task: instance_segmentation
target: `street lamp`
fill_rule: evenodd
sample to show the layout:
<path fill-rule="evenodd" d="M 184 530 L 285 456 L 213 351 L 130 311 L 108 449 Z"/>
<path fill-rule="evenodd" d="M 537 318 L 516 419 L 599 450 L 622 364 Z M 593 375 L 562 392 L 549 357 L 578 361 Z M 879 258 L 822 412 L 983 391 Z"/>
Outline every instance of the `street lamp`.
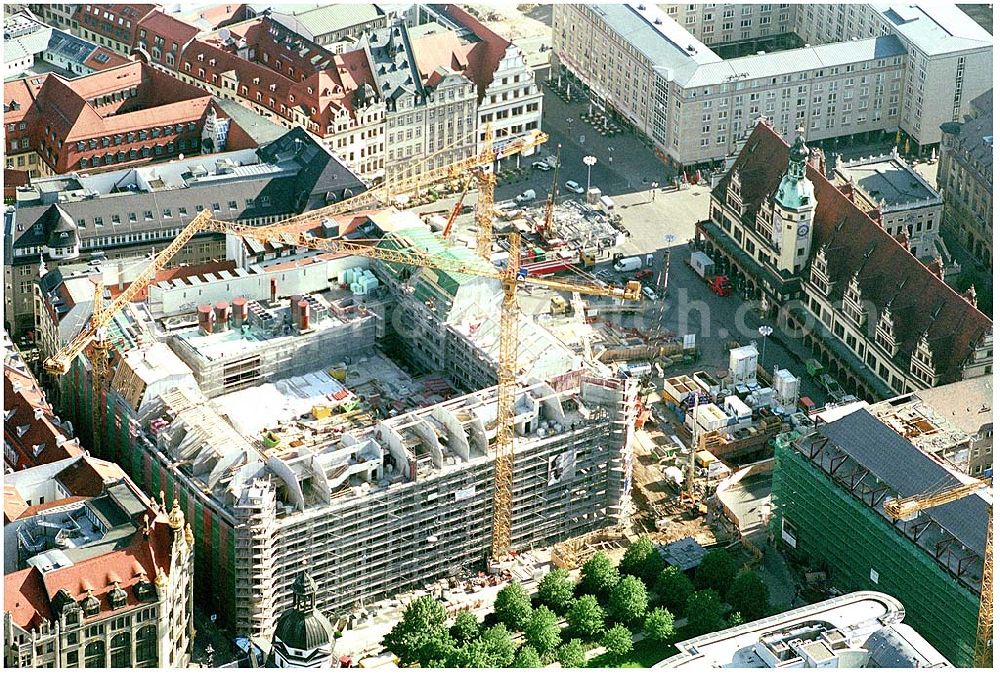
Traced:
<path fill-rule="evenodd" d="M 758 329 L 759 334 L 763 337 L 762 344 L 760 364 L 763 368 L 763 359 L 766 347 L 766 341 L 767 337 L 773 333 L 773 328 L 767 325 L 761 325 Z"/>
<path fill-rule="evenodd" d="M 668 284 L 670 261 L 670 247 L 677 237 L 673 234 L 667 234 L 663 237 L 666 244 L 666 253 L 664 261 L 663 290 L 665 295 L 668 289 Z"/>
<path fill-rule="evenodd" d="M 660 184 L 655 181 L 651 183 L 651 201 L 655 201 L 656 189 L 660 186 L 658 185 Z M 670 236 L 672 235 L 667 235 Z"/>
<path fill-rule="evenodd" d="M 583 163 L 588 167 L 587 182 L 587 192 L 589 192 L 591 185 L 591 170 L 593 166 L 597 163 L 597 157 L 590 155 L 583 157 Z"/>

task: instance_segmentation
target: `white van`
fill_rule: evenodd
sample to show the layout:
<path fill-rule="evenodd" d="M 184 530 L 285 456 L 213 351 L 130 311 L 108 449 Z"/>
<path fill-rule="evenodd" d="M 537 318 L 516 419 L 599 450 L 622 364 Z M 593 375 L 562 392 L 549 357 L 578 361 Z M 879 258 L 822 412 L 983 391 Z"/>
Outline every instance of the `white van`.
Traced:
<path fill-rule="evenodd" d="M 535 199 L 536 198 L 536 194 L 535 190 L 531 189 L 527 189 L 515 197 L 515 201 L 519 204 L 525 203 Z"/>
<path fill-rule="evenodd" d="M 605 195 L 600 197 L 600 202 L 606 211 L 610 213 L 615 210 L 615 204 L 613 200 Z"/>

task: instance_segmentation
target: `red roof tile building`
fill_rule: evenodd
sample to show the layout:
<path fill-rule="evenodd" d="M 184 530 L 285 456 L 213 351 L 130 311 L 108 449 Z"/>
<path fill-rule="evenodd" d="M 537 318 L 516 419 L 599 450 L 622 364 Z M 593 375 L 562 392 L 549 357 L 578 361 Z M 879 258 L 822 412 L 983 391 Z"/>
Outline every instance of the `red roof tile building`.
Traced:
<path fill-rule="evenodd" d="M 730 170 L 712 192 L 710 218 L 697 224 L 696 241 L 725 271 L 746 282 L 749 291 L 775 323 L 775 334 L 797 331 L 812 352 L 850 392 L 874 400 L 988 374 L 992 366 L 992 323 L 973 303 L 950 288 L 935 271 L 924 265 L 818 170 L 820 153 L 810 151 L 800 133 L 791 148 L 768 124 L 757 123 Z"/>
<path fill-rule="evenodd" d="M 81 456 L 5 476 L 4 666 L 23 668 L 46 667 L 71 668 L 125 667 L 180 668 L 189 666 L 193 634 L 193 566 L 194 534 L 177 503 L 168 511 L 161 492 L 161 504 L 149 501 L 116 464 Z"/>
<path fill-rule="evenodd" d="M 85 455 L 86 451 L 81 447 L 70 426 L 57 416 L 36 379 L 15 350 L 11 350 L 5 357 L 4 370 L 4 412 L 5 470 L 16 471 Z"/>
<path fill-rule="evenodd" d="M 184 153 L 193 154 L 200 152 L 202 130 L 212 99 L 207 93 L 142 63 L 131 63 L 72 80 L 53 74 L 4 83 L 4 122 L 7 132 L 6 167 L 27 171 L 33 176 L 83 171 L 90 172 L 167 159 Z"/>
<path fill-rule="evenodd" d="M 155 10 L 140 21 L 138 33 L 132 51 L 149 63 L 163 68 L 170 72 L 175 71 L 181 53 L 186 46 L 200 32 L 199 28 L 160 10 Z"/>

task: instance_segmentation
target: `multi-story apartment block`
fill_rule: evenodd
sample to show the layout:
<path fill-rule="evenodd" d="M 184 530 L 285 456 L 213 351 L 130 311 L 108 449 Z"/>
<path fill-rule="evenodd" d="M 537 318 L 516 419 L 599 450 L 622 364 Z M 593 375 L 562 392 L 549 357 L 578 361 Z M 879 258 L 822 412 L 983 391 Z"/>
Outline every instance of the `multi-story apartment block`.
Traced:
<path fill-rule="evenodd" d="M 139 21 L 136 38 L 133 47 L 133 53 L 146 62 L 173 75 L 177 69 L 181 53 L 201 30 L 197 27 L 157 8 Z"/>
<path fill-rule="evenodd" d="M 939 128 L 946 122 L 960 120 L 970 109 L 971 101 L 992 87 L 992 36 L 967 14 L 949 1 L 904 5 L 884 3 L 860 4 L 809 4 L 796 7 L 796 30 L 806 42 L 855 41 L 882 35 L 896 35 L 906 48 L 905 70 L 900 93 L 898 127 L 919 146 L 935 145 L 940 141 Z"/>
<path fill-rule="evenodd" d="M 159 11 L 159 6 L 154 4 L 87 4 L 75 5 L 75 10 L 71 20 L 79 31 L 80 36 L 87 40 L 109 48 L 123 55 L 128 56 L 136 42 L 140 22 L 154 11 Z"/>
<path fill-rule="evenodd" d="M 586 84 L 596 105 L 609 109 L 649 138 L 675 164 L 683 166 L 717 162 L 732 154 L 759 116 L 767 117 L 789 139 L 798 125 L 806 128 L 814 141 L 863 135 L 880 137 L 901 128 L 917 147 L 936 143 L 937 126 L 968 110 L 970 100 L 990 87 L 992 37 L 952 5 L 894 10 L 856 5 L 701 5 L 675 13 L 687 27 L 653 4 L 634 3 L 617 5 L 560 5 L 553 8 L 554 63 Z M 735 41 L 749 40 L 787 30 L 759 25 L 765 16 L 780 17 L 787 12 L 796 27 L 807 44 L 801 48 L 723 60 L 701 40 L 716 36 L 713 22 L 749 21 L 758 25 L 747 37 L 733 33 Z M 851 33 L 822 40 L 812 28 L 816 13 L 847 11 L 864 13 L 873 29 L 853 27 Z"/>
<path fill-rule="evenodd" d="M 794 31 L 794 7 L 789 3 L 763 3 L 759 4 L 741 3 L 672 3 L 659 5 L 668 15 L 706 45 L 720 46 L 735 43 L 765 39 Z"/>
<path fill-rule="evenodd" d="M 943 226 L 956 234 L 959 243 L 963 246 L 988 268 L 992 267 L 992 200 L 993 129 L 992 88 L 973 101 L 970 115 L 962 122 L 949 122 L 942 125 L 941 155 L 938 167 L 937 181 L 944 198 L 944 215 Z"/>
<path fill-rule="evenodd" d="M 738 277 L 744 278 L 768 315 L 777 315 L 776 328 L 804 336 L 804 341 L 851 391 L 866 398 L 880 400 L 898 394 L 989 374 L 992 368 L 992 324 L 969 297 L 960 296 L 943 282 L 939 261 L 925 266 L 825 176 L 820 168 L 822 153 L 810 151 L 800 134 L 790 149 L 775 130 L 761 121 L 750 136 L 729 172 L 712 191 L 710 219 L 696 225 L 696 240 L 703 240 L 707 250 Z"/>
<path fill-rule="evenodd" d="M 193 642 L 193 558 L 195 533 L 176 503 L 168 513 L 166 505 L 152 503 L 116 465 L 86 456 L 27 469 L 5 476 L 4 577 L 4 666 L 14 668 L 183 668 L 189 665 Z"/>
<path fill-rule="evenodd" d="M 163 160 L 182 154 L 200 153 L 202 125 L 212 99 L 205 92 L 140 63 L 128 64 L 69 80 L 52 73 L 39 77 L 30 77 L 5 84 L 4 123 L 6 127 L 6 166 L 26 170 L 32 175 L 64 174 L 76 170 L 91 171 Z"/>
<path fill-rule="evenodd" d="M 195 157 L 167 164 L 88 175 L 76 173 L 37 181 L 19 192 L 16 210 L 10 206 L 4 228 L 5 315 L 17 336 L 32 328 L 34 320 L 33 289 L 41 264 L 49 268 L 90 257 L 127 257 L 165 246 L 199 212 L 210 209 L 216 218 L 262 225 L 363 192 L 365 185 L 327 150 L 302 129 L 294 129 L 261 147 L 226 152 L 209 157 Z M 225 237 L 210 234 L 196 237 L 174 258 L 176 263 L 196 264 L 225 257 Z"/>
<path fill-rule="evenodd" d="M 269 12 L 270 18 L 295 33 L 335 54 L 350 50 L 365 33 L 372 30 L 386 27 L 387 21 L 386 12 L 376 4 L 331 4 L 310 6 L 289 6 L 275 5 Z"/>
<path fill-rule="evenodd" d="M 899 156 L 895 147 L 890 153 L 844 161 L 838 154 L 834 169 L 834 180 L 845 194 L 850 198 L 888 233 L 892 235 L 914 255 L 926 262 L 946 252 L 940 237 L 942 206 L 941 196 L 923 177 Z"/>

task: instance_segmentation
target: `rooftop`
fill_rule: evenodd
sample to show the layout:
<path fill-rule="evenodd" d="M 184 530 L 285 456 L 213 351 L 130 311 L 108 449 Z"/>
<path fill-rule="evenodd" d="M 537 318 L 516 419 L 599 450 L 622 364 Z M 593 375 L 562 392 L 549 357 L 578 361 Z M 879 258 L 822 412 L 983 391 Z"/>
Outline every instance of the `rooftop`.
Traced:
<path fill-rule="evenodd" d="M 680 653 L 659 663 L 653 667 L 700 669 L 718 668 L 817 667 L 815 661 L 834 660 L 824 666 L 847 668 L 880 667 L 950 667 L 950 663 L 910 627 L 902 623 L 904 612 L 902 604 L 888 595 L 872 591 L 859 591 L 756 621 L 677 643 Z"/>
<path fill-rule="evenodd" d="M 301 4 L 254 5 L 259 8 L 270 7 L 272 17 L 290 29 L 311 40 L 316 40 L 318 36 L 336 32 L 375 20 L 385 15 L 383 10 L 376 4 L 338 4 L 330 5 L 301 3 Z"/>
<path fill-rule="evenodd" d="M 890 154 L 837 162 L 835 171 L 846 180 L 855 182 L 876 204 L 883 200 L 888 208 L 904 205 L 911 207 L 923 202 L 940 202 L 941 197 L 924 178 L 904 161 L 894 151 Z"/>
<path fill-rule="evenodd" d="M 975 435 L 983 432 L 984 428 L 992 425 L 993 383 L 992 376 L 987 375 L 919 391 L 915 394 L 920 400 L 950 422 L 967 434 Z"/>
<path fill-rule="evenodd" d="M 902 37 L 928 55 L 937 55 L 991 46 L 993 41 L 992 35 L 967 14 L 954 4 L 949 2 L 927 2 L 919 4 L 901 4 L 875 3 L 874 8 L 882 14 Z"/>

